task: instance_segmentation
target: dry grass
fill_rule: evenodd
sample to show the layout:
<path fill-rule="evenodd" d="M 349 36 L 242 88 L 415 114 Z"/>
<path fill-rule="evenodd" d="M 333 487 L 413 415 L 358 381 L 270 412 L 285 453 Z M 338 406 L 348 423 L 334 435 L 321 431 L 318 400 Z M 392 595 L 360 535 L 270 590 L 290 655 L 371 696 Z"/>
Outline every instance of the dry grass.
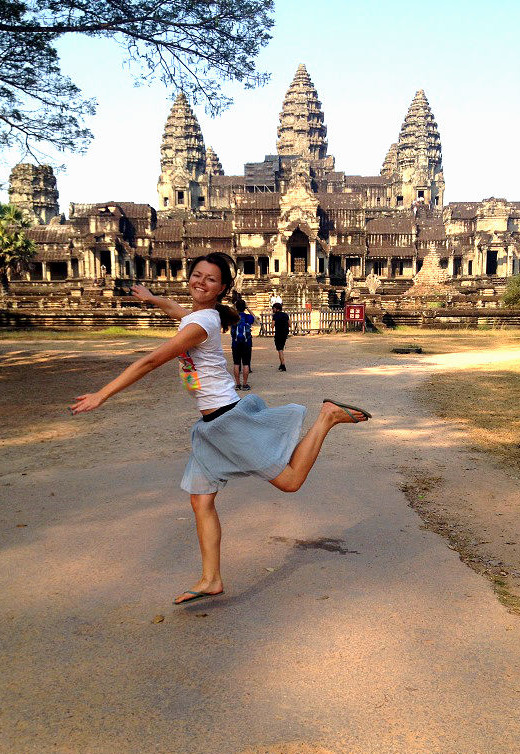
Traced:
<path fill-rule="evenodd" d="M 76 329 L 55 331 L 47 329 L 43 330 L 34 329 L 28 330 L 22 329 L 0 330 L 0 341 L 25 341 L 29 342 L 52 341 L 91 341 L 119 338 L 164 338 L 173 337 L 177 332 L 177 328 L 144 328 L 137 330 L 116 326 L 98 330 L 84 330 Z"/>
<path fill-rule="evenodd" d="M 464 422 L 468 430 L 468 439 L 475 449 L 492 453 L 495 458 L 510 469 L 520 469 L 520 362 L 507 361 L 485 366 L 469 366 L 463 371 L 459 369 L 450 373 L 435 374 L 418 389 L 420 399 L 440 417 Z M 420 346 L 425 354 L 463 353 L 476 350 L 502 351 L 520 347 L 520 330 L 461 330 L 453 331 L 425 330 L 414 328 L 399 328 L 379 336 L 370 336 L 363 344 L 363 350 L 372 354 L 387 354 L 392 348 L 414 345 Z"/>
<path fill-rule="evenodd" d="M 468 439 L 475 449 L 491 453 L 502 464 L 512 469 L 520 469 L 520 363 L 506 362 L 502 367 L 499 363 L 488 367 L 479 367 L 463 372 L 436 374 L 418 390 L 422 398 L 432 407 L 439 416 L 464 422 L 468 430 Z"/>

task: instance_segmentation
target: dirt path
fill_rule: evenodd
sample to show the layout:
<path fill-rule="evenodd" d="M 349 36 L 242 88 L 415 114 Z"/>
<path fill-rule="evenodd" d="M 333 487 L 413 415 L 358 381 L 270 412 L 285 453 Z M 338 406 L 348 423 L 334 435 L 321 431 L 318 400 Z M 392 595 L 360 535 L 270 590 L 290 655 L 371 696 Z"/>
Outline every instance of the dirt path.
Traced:
<path fill-rule="evenodd" d="M 489 581 L 466 566 L 444 538 L 428 530 L 408 504 L 401 487 L 424 515 L 449 521 L 452 548 L 462 532 L 483 559 L 494 560 L 514 586 L 519 541 L 518 478 L 466 447 L 464 427 L 435 418 L 416 398 L 416 388 L 436 370 L 460 368 L 454 355 L 395 356 L 384 338 L 292 338 L 286 375 L 277 372 L 271 342 L 255 341 L 252 384 L 271 405 L 291 400 L 307 405 L 312 420 L 323 396 L 341 394 L 375 413 L 371 424 L 345 428 L 330 436 L 314 472 L 298 495 L 288 496 L 251 479 L 226 488 L 219 504 L 223 523 L 226 595 L 216 600 L 173 609 L 170 596 L 191 583 L 199 563 L 187 500 L 177 485 L 186 455 L 194 408 L 178 388 L 175 369 L 167 367 L 93 414 L 73 420 L 62 409 L 66 399 L 104 382 L 154 342 L 2 343 L 3 443 L 1 573 L 1 659 L 5 684 L 0 751 L 4 754 L 149 754 L 240 754 L 519 754 L 520 725 L 514 711 L 520 699 L 520 620 L 500 604 Z M 519 359 L 520 349 L 505 348 L 492 358 Z M 473 362 L 492 357 L 484 353 L 467 355 Z"/>

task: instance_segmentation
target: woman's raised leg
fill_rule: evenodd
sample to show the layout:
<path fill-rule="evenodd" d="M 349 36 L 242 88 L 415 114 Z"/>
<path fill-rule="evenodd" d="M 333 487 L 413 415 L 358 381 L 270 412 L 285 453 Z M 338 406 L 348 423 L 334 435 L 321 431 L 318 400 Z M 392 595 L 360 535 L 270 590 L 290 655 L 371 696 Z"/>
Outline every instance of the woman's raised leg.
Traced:
<path fill-rule="evenodd" d="M 353 418 L 341 408 L 332 403 L 325 402 L 317 419 L 305 436 L 297 445 L 286 468 L 276 477 L 269 482 L 284 492 L 295 492 L 301 487 L 318 456 L 325 438 L 332 427 L 340 423 L 357 423 L 367 420 L 367 416 L 359 411 L 351 410 Z"/>
<path fill-rule="evenodd" d="M 223 584 L 220 571 L 220 556 L 221 526 L 215 506 L 215 498 L 217 493 L 199 495 L 191 495 L 191 503 L 195 516 L 202 561 L 202 577 L 189 591 L 194 592 L 202 592 L 214 595 L 223 592 Z M 175 598 L 174 602 L 178 604 L 193 599 L 194 595 L 188 592 L 184 592 Z"/>

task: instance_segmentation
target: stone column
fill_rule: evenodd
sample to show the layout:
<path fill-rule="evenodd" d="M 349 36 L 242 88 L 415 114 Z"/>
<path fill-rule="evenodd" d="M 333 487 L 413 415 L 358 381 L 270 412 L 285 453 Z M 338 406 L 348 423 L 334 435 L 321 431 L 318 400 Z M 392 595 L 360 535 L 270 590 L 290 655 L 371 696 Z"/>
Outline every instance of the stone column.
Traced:
<path fill-rule="evenodd" d="M 328 277 L 330 272 L 330 256 L 324 255 L 323 260 L 324 258 L 324 274 L 327 278 Z M 342 257 L 342 262 L 344 263 L 345 259 L 346 258 Z M 343 272 L 345 271 L 343 263 Z"/>
<path fill-rule="evenodd" d="M 183 256 L 181 260 L 181 265 L 182 279 L 186 279 L 187 277 L 187 261 L 185 256 Z"/>
<path fill-rule="evenodd" d="M 119 276 L 119 274 L 117 268 L 117 257 L 116 253 L 115 248 L 111 248 L 110 252 L 111 266 L 111 276 L 114 278 Z"/>
<path fill-rule="evenodd" d="M 316 241 L 314 240 L 309 242 L 309 257 L 310 257 L 309 261 L 308 272 L 312 274 L 316 274 Z"/>
<path fill-rule="evenodd" d="M 483 275 L 484 263 L 483 261 L 488 248 L 483 248 L 478 248 L 477 250 L 476 269 L 474 273 L 476 275 Z"/>
<path fill-rule="evenodd" d="M 147 257 L 145 260 L 145 277 L 146 279 L 150 279 L 151 278 L 150 261 Z"/>
<path fill-rule="evenodd" d="M 386 276 L 389 280 L 390 279 L 392 278 L 392 259 L 391 257 L 387 257 L 386 272 Z"/>
<path fill-rule="evenodd" d="M 69 278 L 69 279 L 73 277 L 72 264 L 71 259 L 67 260 L 67 278 Z"/>
<path fill-rule="evenodd" d="M 449 275 L 452 277 L 454 276 L 454 255 L 450 254 L 448 258 L 448 268 L 447 270 Z"/>
<path fill-rule="evenodd" d="M 260 275 L 259 264 L 259 259 L 258 255 L 254 255 L 255 276 L 255 279 L 259 279 Z"/>
<path fill-rule="evenodd" d="M 50 273 L 47 267 L 47 263 L 46 262 L 42 262 L 42 279 L 43 281 L 50 280 Z"/>

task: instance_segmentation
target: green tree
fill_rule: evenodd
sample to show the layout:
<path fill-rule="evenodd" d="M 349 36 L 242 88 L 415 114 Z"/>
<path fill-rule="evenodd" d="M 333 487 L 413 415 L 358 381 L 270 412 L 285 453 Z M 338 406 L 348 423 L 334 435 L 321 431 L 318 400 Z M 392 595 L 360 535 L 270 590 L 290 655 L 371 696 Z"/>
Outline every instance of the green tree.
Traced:
<path fill-rule="evenodd" d="M 31 224 L 19 209 L 10 205 L 0 204 L 0 282 L 1 292 L 5 292 L 8 288 L 8 272 L 19 272 L 27 267 L 36 252 L 33 242 L 25 236 L 25 230 L 29 228 Z"/>
<path fill-rule="evenodd" d="M 508 307 L 520 307 L 520 275 L 516 275 L 511 277 L 508 282 L 502 298 L 504 305 Z"/>
<path fill-rule="evenodd" d="M 61 72 L 56 42 L 65 35 L 75 34 L 112 39 L 124 49 L 124 59 L 132 65 L 137 79 L 144 81 L 158 76 L 173 91 L 183 90 L 194 102 L 205 101 L 206 109 L 214 115 L 232 102 L 221 91 L 222 80 L 241 81 L 247 89 L 265 83 L 269 74 L 256 72 L 255 58 L 271 37 L 273 0 L 89 0 L 0 0 L 0 146 L 20 148 L 24 154 L 34 154 L 37 145 L 43 143 L 62 151 L 84 152 L 93 135 L 84 125 L 84 117 L 95 112 L 95 101 L 83 98 L 78 87 Z"/>

